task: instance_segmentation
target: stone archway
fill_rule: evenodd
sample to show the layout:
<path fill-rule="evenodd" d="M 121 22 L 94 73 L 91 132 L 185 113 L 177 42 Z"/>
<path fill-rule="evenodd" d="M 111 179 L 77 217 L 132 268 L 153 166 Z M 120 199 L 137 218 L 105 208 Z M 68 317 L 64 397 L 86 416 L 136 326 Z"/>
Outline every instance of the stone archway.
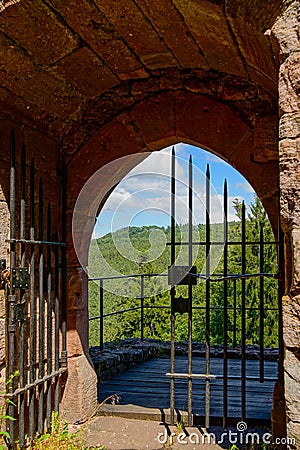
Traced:
<path fill-rule="evenodd" d="M 279 161 L 281 193 L 281 215 L 286 241 L 286 295 L 284 301 L 285 376 L 288 434 L 299 439 L 299 395 L 295 396 L 299 389 L 299 245 L 299 169 L 297 164 L 299 143 L 299 40 L 297 31 L 299 20 L 299 1 L 267 0 L 200 0 L 146 0 L 107 2 L 102 0 L 86 1 L 36 0 L 12 2 L 4 0 L 1 5 L 0 22 L 0 49 L 3 69 L 0 74 L 1 136 L 7 132 L 7 120 L 13 120 L 21 133 L 37 131 L 45 137 L 43 148 L 47 155 L 51 155 L 51 167 L 58 167 L 63 158 L 69 164 L 69 224 L 78 192 L 89 175 L 99 167 L 118 155 L 159 149 L 163 146 L 180 141 L 199 144 L 217 153 L 240 171 L 254 187 L 268 212 L 275 229 L 277 212 L 276 199 Z M 84 355 L 86 348 L 86 330 L 85 279 L 78 269 L 69 234 L 70 256 L 69 292 L 70 378 L 78 379 L 79 370 L 75 359 L 82 356 L 88 371 L 92 372 Z M 85 396 L 92 398 L 95 380 L 91 377 L 81 379 L 77 413 L 81 417 L 88 415 L 94 404 L 85 405 Z M 53 187 L 49 175 L 49 189 L 55 197 L 61 186 Z M 1 147 L 1 154 L 6 162 L 5 148 Z M 4 176 L 8 166 L 2 165 Z M 278 116 L 280 134 L 278 147 Z"/>
<path fill-rule="evenodd" d="M 69 304 L 68 309 L 72 328 L 69 334 L 69 357 L 74 357 L 69 361 L 76 366 L 76 376 L 71 379 L 65 393 L 66 417 L 73 421 L 77 419 L 83 407 L 74 402 L 74 408 L 70 408 L 70 398 L 74 389 L 80 383 L 90 388 L 85 394 L 89 404 L 95 399 L 95 375 L 83 356 L 88 351 L 87 334 L 88 327 L 87 306 L 87 281 L 86 274 L 78 262 L 72 243 L 79 238 L 71 234 L 74 206 L 81 189 L 97 170 L 120 157 L 127 155 L 136 155 L 129 165 L 110 169 L 93 184 L 94 190 L 89 189 L 89 196 L 91 200 L 99 198 L 99 192 L 107 192 L 124 177 L 134 164 L 143 159 L 143 152 L 159 150 L 167 145 L 183 142 L 194 144 L 210 150 L 231 164 L 245 176 L 259 195 L 269 215 L 275 234 L 278 226 L 278 163 L 274 145 L 272 151 L 261 160 L 259 149 L 261 142 L 257 138 L 261 129 L 257 130 L 252 124 L 244 120 L 236 110 L 220 101 L 187 91 L 179 90 L 156 94 L 121 113 L 96 132 L 70 160 L 68 168 L 69 174 L 68 230 L 69 266 L 74 267 L 69 272 Z M 84 260 L 83 253 L 87 262 L 89 244 L 94 225 L 95 216 L 90 215 L 91 205 L 87 204 L 81 218 L 82 227 L 77 230 L 80 235 L 81 264 Z M 275 143 L 276 126 L 269 127 L 269 142 Z M 95 215 L 99 205 L 94 206 Z M 97 154 L 102 156 L 98 159 L 93 156 Z M 270 122 L 274 125 L 274 117 Z M 81 167 L 85 167 L 84 174 Z M 262 119 L 268 121 L 269 117 Z"/>

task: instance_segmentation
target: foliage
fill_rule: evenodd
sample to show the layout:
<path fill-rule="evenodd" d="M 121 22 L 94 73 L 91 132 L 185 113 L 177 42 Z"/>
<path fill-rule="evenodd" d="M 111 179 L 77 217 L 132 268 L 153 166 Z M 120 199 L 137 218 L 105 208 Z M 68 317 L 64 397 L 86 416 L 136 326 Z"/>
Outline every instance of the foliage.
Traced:
<path fill-rule="evenodd" d="M 39 450 L 83 450 L 92 449 L 91 447 L 87 447 L 82 437 L 79 432 L 69 433 L 68 427 L 67 423 L 61 420 L 57 412 L 53 412 L 51 420 L 51 430 L 48 434 L 47 432 L 40 436 L 36 441 L 31 447 L 32 449 Z M 96 448 L 100 450 L 104 450 L 106 449 L 102 446 Z"/>
<path fill-rule="evenodd" d="M 151 261 L 147 258 L 149 250 L 149 236 L 153 229 L 162 231 L 165 235 L 166 242 L 170 242 L 170 227 L 162 228 L 151 226 L 130 227 L 129 236 L 133 251 L 137 249 L 141 252 L 139 261 L 133 261 L 119 253 L 113 242 L 125 242 L 128 238 L 127 230 L 121 230 L 98 239 L 97 244 L 104 258 L 114 268 L 124 274 L 140 273 L 153 274 L 165 272 L 170 262 L 170 247 L 167 245 L 157 260 Z M 108 287 L 104 295 L 104 313 L 127 309 L 132 309 L 126 313 L 107 316 L 104 321 L 104 341 L 108 341 L 140 337 L 141 329 L 141 302 L 138 297 L 140 292 L 140 279 L 127 279 L 121 290 L 127 290 L 127 298 L 109 292 L 113 290 L 117 291 L 119 280 L 109 280 L 103 285 Z M 161 292 L 161 278 L 144 276 L 145 297 L 144 302 L 144 336 L 148 338 L 157 338 L 163 340 L 170 340 L 170 295 L 168 291 Z M 263 229 L 263 240 L 271 244 L 264 244 L 264 273 L 277 273 L 276 251 L 272 229 L 259 199 L 256 196 L 246 215 L 246 242 L 259 242 L 260 233 Z M 246 281 L 246 344 L 258 345 L 260 336 L 260 276 Z M 272 278 L 263 278 L 264 288 L 264 347 L 278 347 L 277 312 L 277 282 Z M 228 345 L 236 346 L 241 344 L 241 298 L 242 282 L 227 281 L 228 293 L 228 312 L 227 316 L 228 332 Z M 224 337 L 224 282 L 210 283 L 210 297 L 211 311 L 210 316 L 211 344 L 222 344 Z M 236 198 L 234 206 L 238 220 L 228 223 L 228 240 L 238 244 L 228 246 L 228 274 L 238 274 L 242 273 L 241 262 L 241 204 Z M 193 289 L 193 304 L 195 308 L 193 322 L 193 341 L 205 342 L 205 311 L 206 283 L 200 282 Z M 246 273 L 260 273 L 260 248 L 258 244 L 246 245 Z M 99 285 L 89 282 L 89 317 L 99 316 Z M 176 341 L 183 341 L 187 339 L 187 316 L 176 314 Z M 205 273 L 205 245 L 198 247 L 195 264 L 198 272 Z M 99 321 L 95 320 L 90 322 L 90 346 L 99 345 Z M 212 240 L 223 240 L 224 224 L 211 224 Z M 176 228 L 176 240 L 187 240 L 188 228 L 186 224 Z M 200 241 L 205 242 L 205 226 L 201 224 L 193 226 L 193 232 L 198 234 Z M 90 252 L 90 260 L 96 268 L 101 266 L 95 245 Z M 222 275 L 224 268 L 224 258 L 222 254 L 214 273 Z M 177 286 L 176 295 L 187 296 L 187 286 Z M 179 264 L 186 265 L 187 257 L 187 246 L 184 247 Z M 151 245 L 160 245 L 159 241 Z"/>
<path fill-rule="evenodd" d="M 16 406 L 9 398 L 5 398 L 5 400 L 2 405 L 0 409 L 0 450 L 2 450 L 5 448 L 4 445 L 9 443 L 10 441 L 10 434 L 4 429 L 7 421 L 13 421 L 17 420 L 13 417 L 12 417 L 7 414 L 7 408 L 9 405 Z M 14 378 L 18 376 L 20 372 L 16 371 L 10 376 L 6 382 L 6 388 L 2 391 L 1 392 L 1 396 L 5 396 L 8 392 L 9 386 L 12 385 Z"/>

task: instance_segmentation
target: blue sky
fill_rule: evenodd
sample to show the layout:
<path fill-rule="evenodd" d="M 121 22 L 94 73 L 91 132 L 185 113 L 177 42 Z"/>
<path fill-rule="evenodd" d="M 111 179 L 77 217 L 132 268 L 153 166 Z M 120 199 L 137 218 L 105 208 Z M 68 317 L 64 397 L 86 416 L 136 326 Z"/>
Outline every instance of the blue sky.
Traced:
<path fill-rule="evenodd" d="M 170 178 L 171 146 L 159 152 L 153 152 L 140 164 L 133 169 L 118 185 L 108 199 L 97 220 L 94 230 L 93 237 L 95 238 L 128 226 L 157 225 L 167 227 L 170 223 Z M 181 223 L 186 223 L 188 214 L 187 206 L 188 159 L 192 154 L 194 179 L 194 193 L 193 197 L 194 209 L 193 223 L 200 223 L 204 221 L 205 207 L 205 173 L 207 164 L 210 164 L 211 180 L 211 222 L 221 222 L 223 218 L 223 186 L 225 177 L 228 183 L 229 207 L 229 220 L 236 220 L 232 203 L 234 198 L 244 199 L 247 205 L 253 200 L 253 190 L 242 175 L 222 160 L 211 153 L 196 147 L 181 143 L 175 146 L 176 158 L 176 222 Z"/>

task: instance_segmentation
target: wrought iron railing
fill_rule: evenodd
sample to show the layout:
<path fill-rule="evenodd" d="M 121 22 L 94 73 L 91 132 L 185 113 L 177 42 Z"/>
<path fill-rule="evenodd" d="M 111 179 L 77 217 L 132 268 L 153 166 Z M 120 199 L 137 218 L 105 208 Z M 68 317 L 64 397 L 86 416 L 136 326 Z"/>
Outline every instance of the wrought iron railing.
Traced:
<path fill-rule="evenodd" d="M 228 356 L 229 338 L 228 317 L 229 311 L 233 311 L 233 344 L 237 344 L 237 312 L 240 312 L 239 344 L 241 348 L 241 421 L 246 419 L 246 389 L 247 373 L 246 369 L 247 349 L 247 310 L 258 310 L 259 350 L 260 367 L 258 381 L 265 382 L 264 358 L 265 346 L 265 312 L 272 311 L 278 314 L 277 320 L 278 344 L 280 357 L 278 373 L 282 373 L 282 349 L 281 298 L 283 285 L 282 272 L 283 261 L 281 229 L 278 223 L 278 240 L 270 242 L 264 240 L 264 230 L 261 222 L 257 240 L 247 241 L 246 236 L 246 207 L 244 201 L 240 206 L 240 241 L 230 240 L 228 216 L 228 198 L 227 181 L 224 182 L 223 201 L 224 218 L 221 232 L 222 236 L 219 241 L 212 237 L 211 210 L 211 198 L 210 169 L 207 165 L 205 196 L 205 237 L 202 241 L 194 242 L 193 237 L 193 171 L 192 160 L 190 156 L 187 187 L 188 193 L 188 238 L 186 242 L 177 241 L 175 201 L 176 197 L 175 152 L 173 148 L 171 163 L 170 222 L 170 268 L 167 274 L 137 274 L 114 277 L 91 278 L 90 281 L 99 282 L 99 315 L 90 318 L 90 321 L 99 320 L 100 345 L 103 349 L 104 319 L 110 316 L 140 310 L 140 327 L 141 339 L 145 338 L 145 312 L 147 308 L 161 308 L 170 310 L 170 371 L 167 375 L 170 380 L 170 422 L 174 423 L 175 400 L 174 381 L 179 376 L 175 371 L 175 337 L 176 333 L 175 314 L 187 313 L 187 329 L 188 369 L 186 374 L 180 374 L 188 379 L 188 424 L 192 425 L 192 382 L 194 377 L 203 376 L 205 380 L 205 426 L 209 429 L 210 405 L 210 379 L 214 377 L 210 370 L 210 350 L 212 342 L 211 323 L 211 311 L 222 310 L 223 328 L 222 332 L 223 346 L 223 426 L 227 427 L 228 405 Z M 114 278 L 140 278 L 140 305 L 133 307 L 104 313 L 104 302 L 105 282 Z M 205 374 L 194 374 L 192 370 L 193 320 L 193 314 L 196 309 L 204 311 L 205 337 Z M 146 305 L 145 300 L 144 280 L 154 276 L 167 276 L 170 293 L 170 305 Z M 264 254 L 267 245 L 276 246 L 278 259 L 278 273 L 266 273 Z M 268 306 L 265 301 L 265 278 L 279 279 L 275 286 L 278 296 L 278 307 Z M 259 278 L 256 306 L 247 304 L 247 279 Z M 238 273 L 230 273 L 230 257 L 229 250 L 231 246 L 239 246 L 240 257 Z M 203 246 L 203 269 L 205 273 L 198 273 L 193 260 L 193 246 Z M 247 246 L 258 246 L 256 269 L 252 269 L 253 273 L 248 273 Z M 215 282 L 223 284 L 223 301 L 220 306 L 212 304 L 212 286 Z M 204 284 L 203 304 L 195 304 L 193 287 L 196 279 L 200 279 Z M 217 266 L 222 273 L 214 273 L 211 250 L 222 245 L 222 264 Z M 187 246 L 186 259 L 189 266 L 178 266 L 176 259 L 176 248 Z M 187 289 L 187 297 L 178 296 L 180 284 L 185 284 Z M 177 274 L 186 270 L 184 283 L 177 281 Z M 233 301 L 229 301 L 229 284 L 233 282 Z M 237 302 L 237 285 L 240 281 L 240 298 Z"/>
<path fill-rule="evenodd" d="M 105 318 L 124 314 L 131 311 L 140 311 L 140 339 L 144 341 L 145 335 L 145 310 L 150 309 L 156 309 L 171 310 L 171 304 L 161 305 L 150 305 L 145 303 L 145 279 L 150 279 L 154 277 L 167 277 L 167 274 L 143 274 L 134 274 L 119 276 L 113 276 L 89 278 L 89 282 L 96 282 L 99 286 L 99 314 L 89 317 L 89 323 L 98 321 L 99 339 L 98 345 L 103 351 L 105 330 Z M 138 300 L 140 305 L 123 309 L 118 309 L 104 313 L 105 305 L 105 281 L 123 279 L 129 279 L 131 278 L 139 279 L 140 293 Z M 236 285 L 238 280 L 244 279 L 263 278 L 263 277 L 277 279 L 279 274 L 260 272 L 259 273 L 237 274 L 230 274 L 225 277 L 221 274 L 212 274 L 209 278 L 202 274 L 197 274 L 189 273 L 188 275 L 206 282 L 214 283 L 219 282 L 233 282 L 233 295 L 232 304 L 227 304 L 227 311 L 233 311 L 234 324 L 233 322 L 233 340 L 232 347 L 238 346 L 236 321 L 238 312 L 242 312 L 242 306 L 238 306 L 237 301 L 237 292 Z M 266 307 L 263 301 L 264 293 L 261 289 L 259 306 L 244 307 L 245 311 L 259 311 L 260 345 L 260 355 L 262 362 L 264 359 L 264 324 L 265 316 L 268 311 L 278 311 L 277 307 Z M 196 304 L 192 306 L 192 310 L 206 310 L 206 306 Z M 210 312 L 216 310 L 223 310 L 225 306 L 210 305 Z M 266 242 L 266 244 L 275 244 L 275 242 Z M 261 368 L 261 380 L 263 377 L 263 371 Z M 236 241 L 228 244 L 237 245 Z M 251 242 L 251 244 L 260 244 L 257 242 Z M 92 345 L 95 346 L 95 341 Z"/>

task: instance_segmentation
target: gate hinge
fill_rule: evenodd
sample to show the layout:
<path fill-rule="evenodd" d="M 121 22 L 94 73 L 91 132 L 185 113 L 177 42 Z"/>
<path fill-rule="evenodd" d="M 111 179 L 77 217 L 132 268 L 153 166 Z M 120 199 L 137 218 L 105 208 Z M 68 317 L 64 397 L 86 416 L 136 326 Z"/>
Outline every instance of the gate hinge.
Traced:
<path fill-rule="evenodd" d="M 25 319 L 25 308 L 26 302 L 21 302 L 23 303 L 18 303 L 14 305 L 14 322 L 20 321 L 24 321 Z"/>
<path fill-rule="evenodd" d="M 29 273 L 28 268 L 14 268 L 12 269 L 11 280 L 11 284 L 12 288 L 17 289 L 24 289 L 28 288 L 29 278 Z"/>

